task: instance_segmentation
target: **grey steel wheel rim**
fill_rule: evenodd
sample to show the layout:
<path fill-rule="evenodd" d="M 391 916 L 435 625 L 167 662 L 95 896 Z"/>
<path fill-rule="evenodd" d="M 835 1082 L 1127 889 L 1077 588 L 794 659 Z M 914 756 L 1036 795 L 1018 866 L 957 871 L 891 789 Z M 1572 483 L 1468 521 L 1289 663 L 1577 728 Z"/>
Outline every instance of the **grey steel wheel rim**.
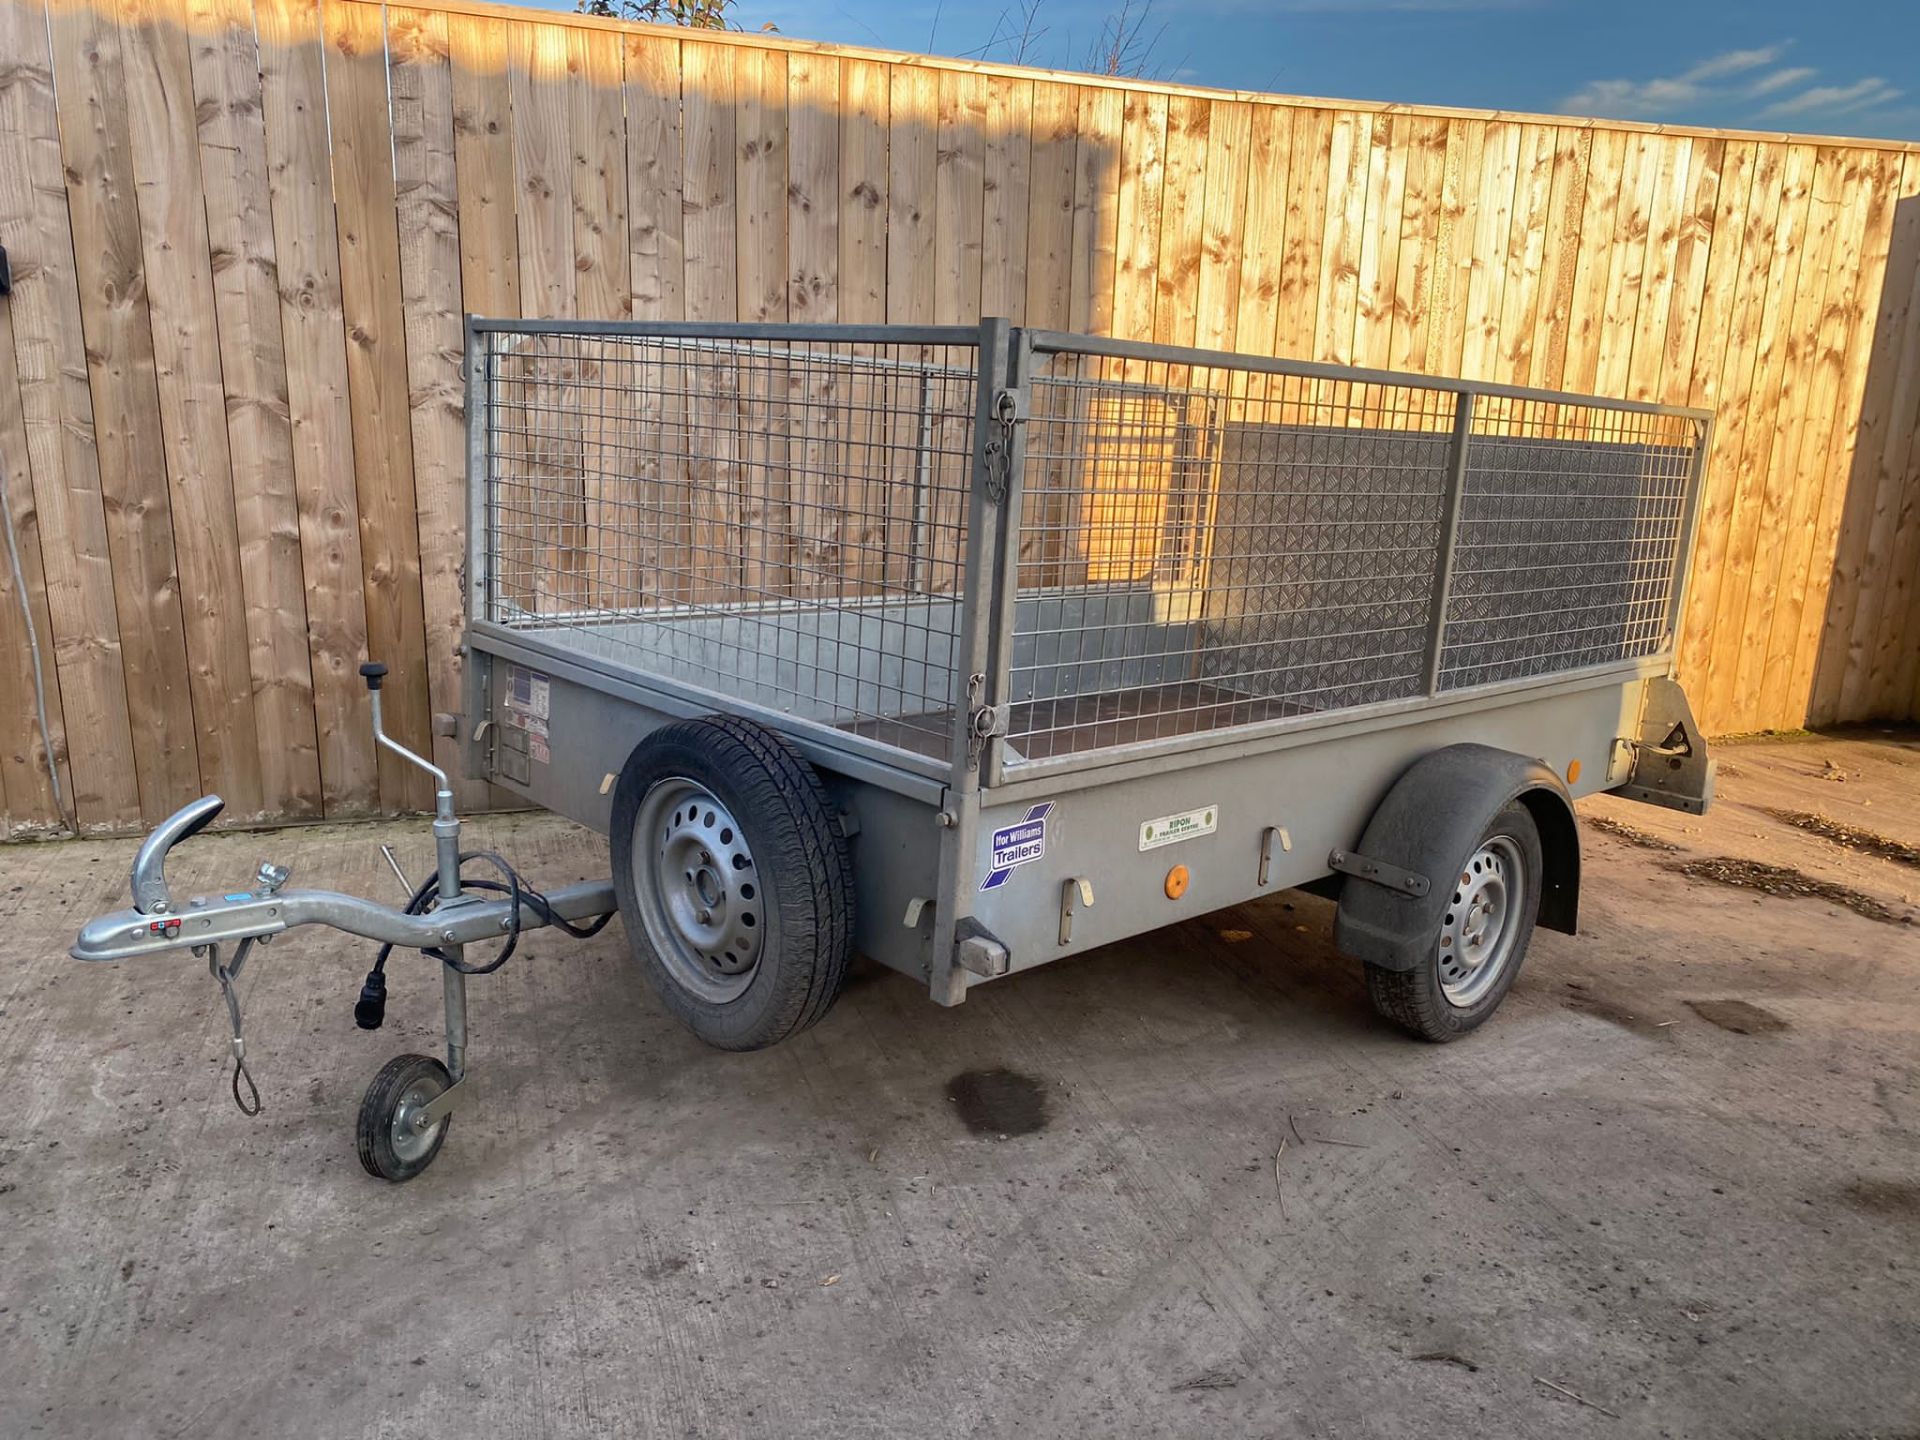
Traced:
<path fill-rule="evenodd" d="M 1510 965 L 1517 950 L 1528 880 L 1519 845 L 1510 837 L 1499 834 L 1486 840 L 1463 865 L 1444 915 L 1438 949 L 1438 965 L 1441 994 L 1455 1008 L 1469 1008 L 1485 997 L 1497 984 Z"/>
<path fill-rule="evenodd" d="M 742 827 L 721 800 L 699 783 L 680 776 L 658 780 L 644 796 L 635 821 L 633 856 L 635 889 L 641 900 L 641 920 L 654 951 L 679 985 L 705 1001 L 722 1005 L 740 997 L 752 983 L 763 953 L 765 904 L 755 860 Z"/>
<path fill-rule="evenodd" d="M 423 1127 L 419 1123 L 422 1110 L 446 1089 L 435 1077 L 423 1077 L 411 1083 L 403 1093 L 395 1109 L 390 1126 L 390 1144 L 397 1159 L 403 1164 L 414 1164 L 430 1152 L 444 1123 L 444 1118 Z"/>

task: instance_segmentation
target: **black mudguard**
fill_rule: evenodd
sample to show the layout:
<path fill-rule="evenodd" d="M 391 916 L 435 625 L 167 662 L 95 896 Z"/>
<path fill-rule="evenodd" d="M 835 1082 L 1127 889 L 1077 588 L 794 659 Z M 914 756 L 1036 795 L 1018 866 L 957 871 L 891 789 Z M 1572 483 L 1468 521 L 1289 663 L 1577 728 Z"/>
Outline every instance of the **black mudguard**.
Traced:
<path fill-rule="evenodd" d="M 1576 930 L 1580 867 L 1578 835 L 1570 797 L 1559 777 L 1542 761 L 1479 744 L 1457 744 L 1425 755 L 1402 774 L 1376 809 L 1357 847 L 1358 854 L 1428 877 L 1433 883 L 1423 898 L 1351 875 L 1341 885 L 1334 937 L 1340 950 L 1373 964 L 1406 971 L 1423 962 L 1435 941 L 1454 878 L 1498 812 L 1516 798 L 1528 807 L 1540 835 L 1545 873 L 1537 924 L 1571 934 Z"/>

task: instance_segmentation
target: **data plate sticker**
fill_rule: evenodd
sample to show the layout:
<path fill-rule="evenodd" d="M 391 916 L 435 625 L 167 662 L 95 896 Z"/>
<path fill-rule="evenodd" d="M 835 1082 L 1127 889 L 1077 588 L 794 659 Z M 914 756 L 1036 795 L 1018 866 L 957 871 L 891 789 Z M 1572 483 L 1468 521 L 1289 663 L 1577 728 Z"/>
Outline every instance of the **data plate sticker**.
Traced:
<path fill-rule="evenodd" d="M 991 837 L 991 855 L 989 871 L 981 886 L 982 891 L 998 888 L 1006 883 L 1016 868 L 1041 859 L 1046 851 L 1048 817 L 1053 807 L 1053 801 L 1034 804 L 1022 819 L 1014 824 L 993 830 Z"/>
<path fill-rule="evenodd" d="M 1213 805 L 1148 820 L 1140 826 L 1139 851 L 1145 852 L 1162 846 L 1213 833 L 1217 829 L 1218 810 Z"/>
<path fill-rule="evenodd" d="M 508 682 L 505 690 L 503 722 L 506 726 L 526 732 L 529 742 L 527 749 L 532 758 L 542 764 L 550 761 L 549 744 L 551 682 L 549 677 L 516 664 L 508 667 Z"/>

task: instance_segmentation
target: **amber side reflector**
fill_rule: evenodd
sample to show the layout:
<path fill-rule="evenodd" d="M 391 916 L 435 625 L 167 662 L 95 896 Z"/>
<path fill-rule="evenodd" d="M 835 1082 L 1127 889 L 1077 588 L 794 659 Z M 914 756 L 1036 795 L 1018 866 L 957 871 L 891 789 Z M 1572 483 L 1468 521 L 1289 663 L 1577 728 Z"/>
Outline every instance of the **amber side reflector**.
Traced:
<path fill-rule="evenodd" d="M 1183 865 L 1176 865 L 1169 870 L 1166 877 L 1164 888 L 1167 898 L 1176 900 L 1182 897 L 1187 890 L 1190 878 L 1188 869 Z"/>
<path fill-rule="evenodd" d="M 1581 762 L 1576 759 L 1569 762 L 1566 772 L 1566 779 L 1569 784 L 1577 783 L 1582 770 Z"/>

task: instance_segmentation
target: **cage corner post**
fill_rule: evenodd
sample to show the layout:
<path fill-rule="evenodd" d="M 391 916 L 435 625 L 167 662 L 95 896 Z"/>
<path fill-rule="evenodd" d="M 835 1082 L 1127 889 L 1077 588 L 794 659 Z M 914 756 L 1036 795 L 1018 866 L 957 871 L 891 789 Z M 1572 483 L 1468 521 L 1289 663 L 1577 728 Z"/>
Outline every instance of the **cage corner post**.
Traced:
<path fill-rule="evenodd" d="M 1012 334 L 1007 319 L 995 317 L 980 322 L 978 374 L 966 527 L 967 539 L 954 684 L 949 783 L 940 818 L 942 826 L 939 881 L 928 965 L 929 992 L 937 1004 L 956 1005 L 964 999 L 967 978 L 955 959 L 959 925 L 970 915 L 979 826 L 980 788 L 986 750 L 976 729 L 977 718 L 1004 703 L 1004 693 L 993 694 L 994 656 L 1000 656 L 999 689 L 1005 692 L 1006 637 L 1013 615 L 999 603 L 999 575 L 1009 564 L 1005 551 L 1011 537 L 1005 521 L 1010 456 L 996 411 L 998 397 L 1008 389 L 1012 365 Z"/>

